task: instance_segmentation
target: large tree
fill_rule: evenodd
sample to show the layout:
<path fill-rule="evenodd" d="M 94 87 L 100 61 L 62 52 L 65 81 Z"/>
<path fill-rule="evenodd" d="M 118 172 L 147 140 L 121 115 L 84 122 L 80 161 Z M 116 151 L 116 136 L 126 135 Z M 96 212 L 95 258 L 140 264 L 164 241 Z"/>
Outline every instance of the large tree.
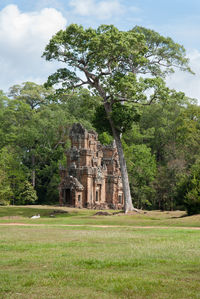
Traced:
<path fill-rule="evenodd" d="M 52 37 L 43 54 L 46 60 L 56 60 L 65 64 L 65 67 L 57 70 L 53 75 L 49 76 L 47 84 L 51 86 L 58 83 L 62 86 L 61 90 L 72 89 L 85 85 L 93 92 L 102 98 L 102 103 L 106 113 L 117 148 L 119 157 L 125 200 L 125 212 L 133 209 L 129 185 L 126 163 L 124 157 L 120 135 L 130 126 L 131 114 L 135 118 L 135 111 L 132 105 L 145 104 L 149 104 L 158 97 L 164 96 L 168 91 L 161 78 L 168 73 L 173 71 L 175 67 L 190 71 L 184 48 L 178 44 L 174 43 L 172 39 L 163 37 L 156 32 L 140 27 L 135 27 L 131 30 L 127 31 L 121 31 L 112 25 L 102 25 L 96 29 L 85 29 L 81 26 L 72 24 Z M 143 78 L 139 78 L 138 74 L 142 74 Z M 147 73 L 150 77 L 149 79 L 145 76 Z"/>

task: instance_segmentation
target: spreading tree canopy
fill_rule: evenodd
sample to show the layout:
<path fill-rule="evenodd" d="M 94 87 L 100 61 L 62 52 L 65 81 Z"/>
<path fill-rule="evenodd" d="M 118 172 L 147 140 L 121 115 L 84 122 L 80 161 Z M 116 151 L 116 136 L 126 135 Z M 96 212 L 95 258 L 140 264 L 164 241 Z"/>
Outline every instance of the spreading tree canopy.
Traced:
<path fill-rule="evenodd" d="M 162 36 L 155 31 L 136 26 L 132 30 L 126 31 L 121 31 L 112 25 L 102 25 L 95 29 L 90 28 L 86 29 L 76 24 L 72 24 L 52 37 L 43 54 L 47 61 L 56 60 L 65 64 L 64 68 L 60 68 L 48 78 L 47 85 L 51 86 L 59 83 L 59 91 L 85 86 L 102 98 L 102 103 L 118 150 L 123 186 L 125 201 L 125 212 L 133 209 L 130 192 L 127 170 L 120 137 L 122 132 L 130 127 L 130 122 L 134 121 L 137 113 L 135 107 L 142 104 L 144 105 L 149 104 L 157 99 L 166 98 L 170 92 L 164 83 L 163 78 L 169 73 L 173 72 L 176 67 L 182 70 L 191 71 L 188 65 L 188 60 L 185 55 L 185 49 L 170 38 Z M 122 119 L 127 121 L 121 121 L 120 112 L 122 115 Z"/>

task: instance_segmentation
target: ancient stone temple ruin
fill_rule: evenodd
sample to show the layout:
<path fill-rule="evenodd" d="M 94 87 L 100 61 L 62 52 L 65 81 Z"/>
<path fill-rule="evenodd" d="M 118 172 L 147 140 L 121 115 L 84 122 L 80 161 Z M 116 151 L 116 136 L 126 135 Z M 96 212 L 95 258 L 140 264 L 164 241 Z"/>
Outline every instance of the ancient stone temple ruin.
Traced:
<path fill-rule="evenodd" d="M 89 208 L 104 209 L 111 208 L 118 209 L 122 209 L 124 205 L 123 191 L 119 164 L 117 150 L 115 146 L 102 146 L 98 140 L 98 136 L 96 132 L 92 131 L 87 131 L 82 125 L 77 123 L 72 126 L 70 133 L 71 145 L 71 149 L 66 153 L 67 157 L 67 168 L 60 168 L 61 182 L 59 186 L 60 201 L 60 205 L 72 206 L 81 208 L 85 207 Z"/>

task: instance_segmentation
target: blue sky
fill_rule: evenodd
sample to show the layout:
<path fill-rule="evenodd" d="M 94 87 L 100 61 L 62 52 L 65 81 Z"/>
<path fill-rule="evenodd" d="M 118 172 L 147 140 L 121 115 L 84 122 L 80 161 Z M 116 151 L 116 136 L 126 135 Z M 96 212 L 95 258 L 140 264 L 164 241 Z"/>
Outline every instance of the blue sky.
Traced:
<path fill-rule="evenodd" d="M 41 57 L 44 48 L 51 36 L 59 30 L 64 28 L 71 23 L 77 23 L 86 26 L 96 27 L 100 24 L 113 24 L 122 30 L 127 30 L 137 25 L 153 29 L 166 36 L 170 36 L 185 47 L 191 62 L 191 66 L 197 75 L 193 76 L 179 71 L 167 79 L 168 85 L 179 90 L 183 90 L 188 96 L 198 98 L 200 103 L 200 0 L 170 0 L 166 1 L 158 0 L 132 0 L 134 1 L 122 0 L 40 0 L 0 0 L 0 65 L 1 69 L 0 76 L 0 89 L 7 91 L 10 86 L 27 81 L 33 81 L 37 83 L 43 83 L 47 78 L 58 66 L 56 63 L 50 63 L 45 61 Z"/>

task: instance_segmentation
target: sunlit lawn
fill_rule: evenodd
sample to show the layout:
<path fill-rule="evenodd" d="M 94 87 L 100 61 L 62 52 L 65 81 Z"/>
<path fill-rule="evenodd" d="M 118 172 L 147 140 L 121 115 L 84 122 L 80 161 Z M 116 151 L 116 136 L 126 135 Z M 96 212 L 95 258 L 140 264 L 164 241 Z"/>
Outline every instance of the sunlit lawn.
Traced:
<path fill-rule="evenodd" d="M 39 299 L 54 298 L 153 298 L 200 298 L 200 230 L 185 229 L 177 226 L 200 226 L 199 216 L 176 218 L 171 218 L 181 216 L 181 212 L 168 213 L 153 212 L 145 214 L 122 216 L 93 216 L 95 211 L 68 209 L 68 214 L 56 214 L 55 218 L 51 218 L 53 208 L 39 207 L 35 210 L 28 208 L 9 208 L 1 207 L 0 212 L 1 222 L 43 223 L 43 226 L 0 226 L 0 298 L 35 298 Z M 116 227 L 94 227 L 89 224 L 108 224 L 117 225 Z M 26 218 L 39 212 L 43 217 L 37 220 Z M 157 225 L 157 228 L 151 229 L 134 227 L 134 226 Z M 75 223 L 86 226 L 68 227 L 62 225 Z M 172 228 L 163 229 L 168 223 Z"/>
<path fill-rule="evenodd" d="M 132 215 L 123 215 L 123 213 L 117 214 L 110 216 L 95 216 L 96 210 L 81 209 L 65 208 L 46 206 L 26 206 L 24 207 L 10 206 L 8 207 L 0 207 L 0 223 L 16 222 L 19 223 L 49 224 L 50 225 L 61 224 L 94 225 L 106 225 L 129 226 L 172 226 L 176 227 L 183 226 L 190 227 L 188 226 L 200 227 L 200 215 L 196 215 L 188 217 L 185 217 L 186 213 L 183 211 L 166 212 L 154 211 L 139 211 L 139 213 L 135 213 Z M 30 219 L 30 216 L 40 214 L 41 218 L 39 219 Z M 108 212 L 112 213 L 117 211 L 110 210 Z M 60 210 L 63 213 L 56 213 Z"/>

